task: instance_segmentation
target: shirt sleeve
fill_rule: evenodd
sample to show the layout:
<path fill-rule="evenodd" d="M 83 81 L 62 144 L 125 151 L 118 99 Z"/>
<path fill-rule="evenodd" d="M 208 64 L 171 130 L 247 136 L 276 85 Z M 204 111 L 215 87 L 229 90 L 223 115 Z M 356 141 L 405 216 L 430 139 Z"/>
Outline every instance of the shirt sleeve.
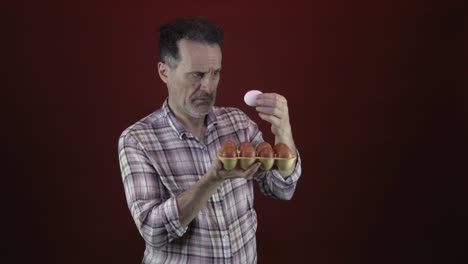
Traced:
<path fill-rule="evenodd" d="M 296 186 L 301 174 L 301 160 L 298 151 L 297 154 L 297 158 L 294 170 L 291 175 L 285 178 L 282 177 L 277 169 L 273 169 L 268 171 L 258 173 L 255 178 L 259 185 L 260 191 L 267 196 L 283 200 L 290 200 L 293 196 Z"/>
<path fill-rule="evenodd" d="M 119 140 L 118 148 L 120 165 L 127 203 L 139 231 L 146 243 L 156 248 L 160 248 L 165 246 L 172 241 L 180 237 L 187 231 L 187 227 L 184 227 L 180 224 L 177 203 L 175 197 L 167 197 L 164 185 L 162 183 L 157 172 L 151 163 L 142 146 L 135 137 L 128 133 L 122 135 Z"/>
<path fill-rule="evenodd" d="M 296 149 L 296 154 L 297 158 L 293 172 L 288 177 L 284 178 L 280 175 L 279 171 L 275 167 L 268 171 L 263 171 L 260 169 L 258 173 L 253 178 L 258 182 L 259 186 L 261 192 L 267 196 L 279 199 L 286 200 L 290 200 L 293 196 L 296 186 L 301 174 L 301 159 L 298 151 Z M 257 125 L 253 121 L 249 121 L 252 123 L 249 127 L 249 133 L 248 133 L 251 137 L 250 142 L 255 146 L 264 141 L 262 136 L 262 132 L 258 129 Z"/>

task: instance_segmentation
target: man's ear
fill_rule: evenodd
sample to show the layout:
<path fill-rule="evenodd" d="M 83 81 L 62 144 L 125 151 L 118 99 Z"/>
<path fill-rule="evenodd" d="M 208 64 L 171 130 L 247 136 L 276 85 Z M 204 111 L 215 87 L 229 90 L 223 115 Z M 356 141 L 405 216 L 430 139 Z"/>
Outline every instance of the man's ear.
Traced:
<path fill-rule="evenodd" d="M 161 62 L 158 62 L 158 73 L 161 79 L 164 83 L 167 83 L 168 81 L 169 67 L 170 66 L 166 64 Z"/>

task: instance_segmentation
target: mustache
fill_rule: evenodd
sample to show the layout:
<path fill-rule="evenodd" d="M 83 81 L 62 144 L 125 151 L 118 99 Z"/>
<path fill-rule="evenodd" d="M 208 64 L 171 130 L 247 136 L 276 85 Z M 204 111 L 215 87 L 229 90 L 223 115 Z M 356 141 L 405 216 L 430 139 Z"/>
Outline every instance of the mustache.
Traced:
<path fill-rule="evenodd" d="M 214 99 L 214 95 L 212 93 L 208 93 L 203 91 L 204 92 L 201 92 L 197 94 L 196 94 L 191 98 L 194 100 L 200 99 L 205 100 L 210 99 L 208 100 L 212 100 Z"/>

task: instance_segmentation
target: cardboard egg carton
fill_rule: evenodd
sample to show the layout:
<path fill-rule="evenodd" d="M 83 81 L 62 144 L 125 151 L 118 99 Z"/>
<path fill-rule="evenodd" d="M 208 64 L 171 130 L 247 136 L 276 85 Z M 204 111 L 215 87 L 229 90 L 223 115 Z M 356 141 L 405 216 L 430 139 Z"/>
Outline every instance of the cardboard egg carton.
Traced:
<path fill-rule="evenodd" d="M 251 165 L 257 161 L 261 163 L 260 169 L 265 170 L 271 170 L 275 165 L 277 169 L 281 171 L 286 171 L 290 170 L 295 163 L 297 157 L 287 158 L 282 158 L 276 157 L 276 152 L 273 158 L 261 157 L 239 157 L 240 152 L 238 149 L 236 157 L 223 157 L 219 155 L 217 156 L 223 164 L 225 170 L 231 170 L 235 168 L 239 165 L 244 170 L 248 169 Z"/>
<path fill-rule="evenodd" d="M 267 158 L 259 157 L 249 158 L 239 157 L 229 158 L 217 156 L 223 164 L 225 170 L 230 170 L 234 169 L 239 162 L 240 167 L 244 170 L 248 168 L 254 163 L 258 161 L 263 164 L 259 167 L 263 170 L 268 170 L 272 169 L 275 164 L 279 171 L 286 171 L 290 169 L 295 163 L 296 157 L 290 158 Z"/>

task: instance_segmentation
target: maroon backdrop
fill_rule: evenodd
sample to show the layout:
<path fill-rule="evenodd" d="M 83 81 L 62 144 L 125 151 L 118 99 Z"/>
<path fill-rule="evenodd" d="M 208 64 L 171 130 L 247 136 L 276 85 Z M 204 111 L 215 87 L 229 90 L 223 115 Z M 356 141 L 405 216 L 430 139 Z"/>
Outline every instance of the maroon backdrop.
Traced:
<path fill-rule="evenodd" d="M 280 93 L 288 99 L 295 139 L 303 160 L 303 173 L 293 200 L 285 202 L 266 198 L 256 190 L 256 207 L 259 217 L 258 242 L 258 263 L 454 263 L 466 253 L 466 245 L 454 243 L 462 236 L 459 232 L 466 186 L 466 160 L 460 154 L 464 124 L 464 93 L 462 84 L 465 34 L 462 7 L 443 1 L 439 3 L 392 1 L 289 1 L 285 4 L 274 4 L 267 0 L 238 2 L 148 1 L 107 2 L 81 1 L 18 1 L 5 6 L 6 29 L 4 36 L 7 82 L 3 94 L 3 140 L 6 159 L 4 181 L 6 228 L 14 234 L 8 243 L 6 259 L 17 259 L 8 263 L 140 263 L 145 248 L 126 205 L 117 156 L 117 139 L 124 129 L 160 106 L 167 93 L 156 72 L 157 52 L 157 29 L 160 24 L 178 16 L 201 15 L 209 17 L 224 29 L 223 72 L 216 104 L 239 107 L 260 124 L 267 140 L 273 141 L 269 126 L 242 102 L 243 94 L 251 89 Z"/>

